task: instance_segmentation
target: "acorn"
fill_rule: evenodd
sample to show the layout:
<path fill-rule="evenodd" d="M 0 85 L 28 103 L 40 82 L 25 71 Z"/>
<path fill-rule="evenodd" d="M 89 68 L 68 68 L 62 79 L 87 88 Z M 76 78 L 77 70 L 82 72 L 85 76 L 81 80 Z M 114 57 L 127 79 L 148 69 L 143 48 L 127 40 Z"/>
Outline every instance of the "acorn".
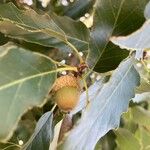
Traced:
<path fill-rule="evenodd" d="M 76 106 L 79 100 L 80 94 L 80 88 L 78 79 L 76 77 L 69 75 L 64 75 L 66 76 L 62 76 L 57 79 L 54 86 L 53 90 L 55 93 L 54 97 L 55 101 L 60 109 L 65 112 L 69 112 L 70 111 Z"/>

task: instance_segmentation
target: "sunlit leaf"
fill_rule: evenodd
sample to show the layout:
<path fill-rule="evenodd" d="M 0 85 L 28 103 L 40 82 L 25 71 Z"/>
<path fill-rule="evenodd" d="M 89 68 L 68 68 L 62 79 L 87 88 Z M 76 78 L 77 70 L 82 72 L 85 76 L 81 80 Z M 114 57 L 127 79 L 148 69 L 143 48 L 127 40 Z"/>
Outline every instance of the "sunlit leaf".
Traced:
<path fill-rule="evenodd" d="M 71 131 L 64 144 L 64 149 L 67 150 L 76 150 L 76 149 L 80 150 L 87 149 L 85 150 L 90 150 L 94 149 L 95 146 L 99 139 L 103 136 L 110 130 L 115 128 L 118 127 L 120 121 L 120 117 L 123 112 L 127 110 L 128 106 L 128 104 L 131 98 L 134 97 L 134 89 L 138 84 L 139 86 L 139 75 L 135 69 L 133 65 L 133 60 L 134 59 L 130 58 L 125 61 L 123 61 L 115 71 L 112 76 L 110 80 L 102 87 L 101 91 L 97 93 L 87 108 L 83 113 L 80 121 Z"/>
<path fill-rule="evenodd" d="M 150 41 L 149 43 L 150 39 L 149 37 L 150 31 L 150 20 L 147 20 L 142 27 L 135 32 L 127 36 L 112 37 L 111 40 L 113 43 L 121 47 L 122 48 L 124 48 L 130 50 L 137 50 L 137 51 L 149 49 L 150 47 Z"/>

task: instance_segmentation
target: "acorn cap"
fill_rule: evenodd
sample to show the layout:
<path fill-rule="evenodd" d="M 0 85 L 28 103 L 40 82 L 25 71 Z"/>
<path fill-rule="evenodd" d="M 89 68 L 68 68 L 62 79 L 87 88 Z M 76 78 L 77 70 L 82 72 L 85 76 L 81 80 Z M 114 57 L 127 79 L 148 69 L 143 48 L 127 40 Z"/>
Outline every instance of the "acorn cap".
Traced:
<path fill-rule="evenodd" d="M 54 92 L 55 90 L 55 92 L 62 88 L 67 86 L 68 87 L 72 87 L 79 88 L 79 86 L 78 79 L 76 77 L 69 75 L 64 75 L 66 76 L 62 76 L 58 78 L 57 79 L 55 82 L 53 89 Z"/>

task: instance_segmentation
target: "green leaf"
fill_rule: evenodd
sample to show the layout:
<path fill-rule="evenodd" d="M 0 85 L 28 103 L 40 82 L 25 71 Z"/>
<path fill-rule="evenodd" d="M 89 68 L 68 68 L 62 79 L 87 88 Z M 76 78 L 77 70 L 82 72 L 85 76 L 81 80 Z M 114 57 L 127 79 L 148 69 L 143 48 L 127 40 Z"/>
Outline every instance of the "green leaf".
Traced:
<path fill-rule="evenodd" d="M 132 115 L 132 119 L 135 123 L 145 126 L 150 126 L 150 111 L 146 110 L 143 108 L 139 106 L 135 107 L 134 106 L 131 110 Z"/>
<path fill-rule="evenodd" d="M 108 133 L 100 140 L 99 141 L 96 145 L 95 149 L 93 150 L 115 150 L 113 149 L 117 150 L 115 149 L 116 147 L 115 138 L 116 138 L 113 132 L 110 132 Z"/>
<path fill-rule="evenodd" d="M 138 68 L 135 64 L 135 66 L 137 69 L 139 73 L 141 78 L 140 85 L 140 86 L 136 88 L 136 94 L 134 98 L 132 99 L 134 103 L 135 102 L 138 103 L 143 101 L 147 101 L 150 100 L 150 87 L 149 78 L 149 74 L 147 70 L 146 70 L 144 66 L 143 66 L 140 68 Z"/>
<path fill-rule="evenodd" d="M 1 32 L 0 34 L 0 45 L 2 45 L 8 42 L 8 38 L 4 37 L 4 36 Z"/>
<path fill-rule="evenodd" d="M 139 141 L 138 141 L 134 135 L 130 132 L 128 132 L 130 131 L 122 128 L 120 128 L 116 130 L 115 133 L 117 137 L 116 141 L 117 143 L 117 147 L 118 145 L 119 150 L 140 150 L 141 148 Z"/>
<path fill-rule="evenodd" d="M 136 93 L 139 93 L 150 92 L 150 84 L 148 78 L 146 80 L 146 77 L 144 78 L 141 76 L 142 79 L 141 80 L 140 86 L 136 89 Z M 145 76 L 146 76 L 146 75 L 145 74 Z"/>
<path fill-rule="evenodd" d="M 96 37 L 100 33 L 94 33 L 97 34 L 93 39 L 93 43 L 91 44 L 93 44 L 91 48 L 92 54 L 88 55 L 89 56 L 88 59 L 90 60 L 87 60 L 89 64 L 93 64 L 94 63 L 96 59 L 94 58 L 98 58 L 99 59 L 94 69 L 96 71 L 102 73 L 116 69 L 121 61 L 128 56 L 129 53 L 125 50 L 123 50 L 117 49 L 119 48 L 115 46 L 111 43 L 108 44 L 106 49 L 101 53 L 102 52 L 96 52 L 93 50 L 95 46 L 94 45 L 95 42 L 94 41 Z M 90 65 L 90 67 L 94 68 L 94 65 Z M 99 55 L 100 57 L 100 58 L 98 57 Z M 100 51 L 100 48 L 99 49 Z M 91 56 L 92 55 L 94 56 Z"/>
<path fill-rule="evenodd" d="M 137 129 L 137 124 L 133 121 L 132 116 L 131 108 L 129 107 L 127 112 L 125 113 L 123 113 L 121 123 L 122 123 L 121 126 L 123 125 L 123 128 L 127 129 L 133 133 L 135 133 Z"/>
<path fill-rule="evenodd" d="M 75 149 L 82 150 L 84 149 L 89 150 L 93 150 L 96 144 L 101 137 L 105 135 L 108 131 L 117 127 L 118 127 L 120 120 L 121 113 L 127 110 L 128 104 L 131 98 L 134 97 L 134 89 L 138 84 L 139 86 L 139 75 L 135 69 L 133 64 L 133 60 L 134 59 L 130 58 L 125 61 L 123 61 L 115 71 L 109 81 L 102 88 L 100 92 L 95 93 L 95 97 L 93 101 L 90 102 L 89 107 L 84 111 L 83 112 L 81 119 L 77 126 L 74 127 L 71 131 L 64 144 L 64 149 L 67 150 L 77 150 Z"/>
<path fill-rule="evenodd" d="M 135 134 L 135 135 L 140 142 L 141 146 L 142 144 L 142 149 L 145 150 L 150 150 L 150 130 L 147 128 L 145 128 L 141 126 L 140 125 L 138 129 Z"/>
<path fill-rule="evenodd" d="M 5 34 L 9 37 L 22 40 L 33 43 L 38 44 L 43 46 L 60 48 L 61 49 L 66 51 L 71 49 L 72 50 L 71 44 L 76 47 L 79 51 L 86 51 L 87 53 L 88 47 L 88 40 L 89 34 L 88 30 L 83 23 L 74 21 L 66 17 L 60 17 L 54 14 L 48 15 L 49 14 L 41 15 L 37 14 L 36 12 L 31 9 L 24 11 L 20 10 L 15 6 L 11 3 L 9 3 L 0 6 L 0 31 Z"/>
<path fill-rule="evenodd" d="M 150 48 L 150 41 L 149 43 L 150 39 L 149 37 L 150 27 L 150 20 L 147 20 L 142 27 L 135 32 L 127 36 L 124 36 L 112 37 L 111 40 L 113 43 L 121 47 L 122 48 L 124 48 L 130 50 L 137 50 L 135 51 L 145 50 Z"/>
<path fill-rule="evenodd" d="M 25 145 L 23 148 L 23 150 L 34 150 L 38 149 L 43 150 L 48 150 L 49 148 L 50 142 L 52 141 L 53 137 L 53 116 L 52 112 L 48 112 L 43 115 L 42 116 L 39 120 L 36 126 L 35 130 L 33 134 L 29 140 Z"/>
<path fill-rule="evenodd" d="M 115 0 L 97 0 L 95 6 L 94 21 L 92 30 L 91 35 L 90 52 L 88 56 L 87 61 L 90 67 L 96 66 L 95 67 L 95 71 L 100 72 L 104 72 L 112 70 L 116 68 L 120 62 L 120 61 L 126 57 L 127 57 L 128 53 L 126 50 L 122 50 L 118 47 L 109 42 L 110 37 L 116 35 L 126 35 L 131 33 L 139 28 L 143 23 L 145 19 L 143 13 L 145 6 L 149 0 L 141 0 L 143 1 L 135 0 L 119 0 L 121 1 Z"/>
<path fill-rule="evenodd" d="M 45 99 L 51 89 L 56 78 L 56 66 L 52 61 L 52 60 L 45 56 L 40 54 L 31 52 L 10 44 L 6 44 L 8 45 L 1 46 L 0 49 L 0 105 L 0 141 L 5 141 L 10 138 L 19 120 L 23 113 L 34 106 L 41 106 L 45 101 Z"/>

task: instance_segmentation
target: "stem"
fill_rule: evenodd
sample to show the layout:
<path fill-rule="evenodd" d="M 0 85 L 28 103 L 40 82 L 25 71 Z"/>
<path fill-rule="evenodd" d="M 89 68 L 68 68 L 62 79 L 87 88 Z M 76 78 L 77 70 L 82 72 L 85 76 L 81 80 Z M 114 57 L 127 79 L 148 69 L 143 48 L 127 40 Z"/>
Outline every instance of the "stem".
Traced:
<path fill-rule="evenodd" d="M 64 67 L 62 68 L 57 68 L 56 72 L 57 71 L 58 72 L 65 71 L 69 70 L 67 71 L 71 70 L 69 71 L 73 71 L 77 72 L 77 70 L 78 72 L 77 67 Z"/>
<path fill-rule="evenodd" d="M 90 76 L 89 75 L 93 70 L 89 68 L 88 67 L 88 72 L 84 74 L 82 78 L 85 79 L 88 77 L 86 76 Z"/>
<path fill-rule="evenodd" d="M 141 61 L 144 67 L 149 74 L 150 72 L 145 63 L 143 59 L 141 59 Z"/>
<path fill-rule="evenodd" d="M 55 109 L 57 105 L 56 103 L 51 110 L 53 112 Z"/>
<path fill-rule="evenodd" d="M 2 149 L 3 150 L 5 150 L 11 147 L 17 147 L 21 148 L 19 145 L 15 144 L 14 145 L 10 145 Z"/>
<path fill-rule="evenodd" d="M 68 46 L 70 46 L 70 47 L 77 55 L 79 59 L 80 63 L 80 64 L 84 62 L 83 58 L 81 57 L 78 51 L 75 46 L 71 44 L 71 43 L 67 41 Z"/>

